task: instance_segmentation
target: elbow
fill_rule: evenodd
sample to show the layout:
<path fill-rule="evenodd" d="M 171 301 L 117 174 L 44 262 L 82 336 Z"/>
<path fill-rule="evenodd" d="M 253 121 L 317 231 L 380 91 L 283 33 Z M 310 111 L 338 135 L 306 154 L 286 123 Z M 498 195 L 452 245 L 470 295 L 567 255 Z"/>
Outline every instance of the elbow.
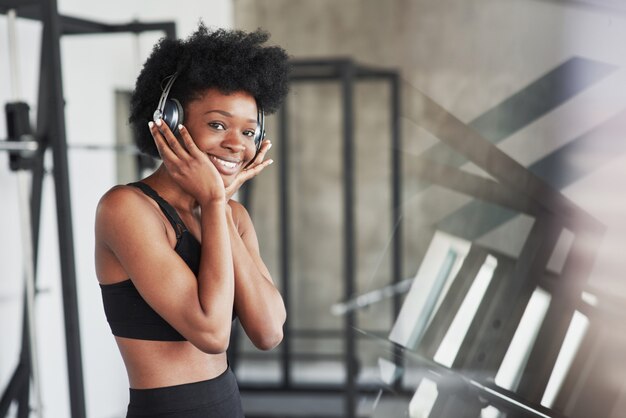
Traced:
<path fill-rule="evenodd" d="M 265 316 L 266 320 L 253 320 L 260 317 L 260 315 L 253 316 L 251 318 L 239 316 L 240 320 L 243 327 L 250 340 L 257 349 L 265 351 L 273 349 L 281 343 L 283 339 L 283 329 L 286 319 L 286 314 L 283 307 L 283 311 Z"/>
<path fill-rule="evenodd" d="M 283 338 L 283 332 L 282 327 L 278 327 L 272 330 L 267 330 L 252 340 L 257 349 L 265 351 L 270 350 L 274 348 L 279 345 Z"/>
<path fill-rule="evenodd" d="M 230 336 L 228 332 L 223 335 L 217 335 L 214 333 L 207 333 L 199 337 L 198 340 L 194 342 L 192 342 L 198 349 L 207 354 L 220 354 L 226 352 L 229 346 L 230 340 Z"/>

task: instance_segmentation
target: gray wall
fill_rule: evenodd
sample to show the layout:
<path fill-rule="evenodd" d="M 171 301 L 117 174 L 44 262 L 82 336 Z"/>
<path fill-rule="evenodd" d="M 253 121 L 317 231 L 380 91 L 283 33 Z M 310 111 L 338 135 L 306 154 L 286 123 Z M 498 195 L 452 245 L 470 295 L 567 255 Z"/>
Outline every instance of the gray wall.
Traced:
<path fill-rule="evenodd" d="M 549 3 L 474 1 L 323 1 L 235 0 L 235 27 L 247 29 L 264 28 L 272 34 L 272 41 L 284 47 L 294 58 L 333 57 L 350 57 L 361 64 L 399 70 L 403 81 L 402 129 L 404 145 L 404 201 L 405 273 L 414 276 L 437 221 L 469 201 L 467 197 L 434 187 L 422 194 L 423 183 L 417 181 L 410 158 L 439 141 L 419 126 L 421 107 L 418 91 L 431 97 L 460 119 L 468 122 L 567 58 L 569 52 L 563 51 L 562 10 Z M 293 297 L 299 308 L 291 317 L 295 324 L 325 326 L 338 325 L 338 319 L 330 316 L 329 305 L 342 299 L 342 197 L 341 122 L 338 84 L 299 84 L 293 86 L 290 98 L 292 153 L 291 180 L 296 196 L 293 203 L 294 268 Z M 388 91 L 384 83 L 362 82 L 356 90 L 356 168 L 358 293 L 382 287 L 390 281 L 389 244 L 391 238 L 390 187 L 390 165 Z M 272 175 L 265 174 L 257 180 L 255 216 L 265 221 L 258 226 L 262 246 L 271 258 L 275 253 L 277 225 L 275 187 L 277 169 L 274 165 Z M 531 222 L 522 219 L 515 222 L 500 242 L 496 236 L 489 243 L 506 252 L 517 253 Z M 388 329 L 390 306 L 383 302 L 365 312 L 360 322 L 376 329 Z M 277 136 L 270 119 L 269 137 Z M 274 157 L 281 141 L 275 141 Z"/>

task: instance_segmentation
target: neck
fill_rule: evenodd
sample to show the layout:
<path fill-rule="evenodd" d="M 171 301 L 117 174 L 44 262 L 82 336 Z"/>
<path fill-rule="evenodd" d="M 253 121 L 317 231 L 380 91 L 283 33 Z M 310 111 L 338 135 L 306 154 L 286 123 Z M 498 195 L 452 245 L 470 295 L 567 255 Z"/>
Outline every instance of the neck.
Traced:
<path fill-rule="evenodd" d="M 195 210 L 198 207 L 198 203 L 194 197 L 183 190 L 170 175 L 164 164 L 161 164 L 157 170 L 152 174 L 141 181 L 143 181 L 157 191 L 161 197 L 162 197 L 172 205 L 179 208 L 191 211 Z"/>

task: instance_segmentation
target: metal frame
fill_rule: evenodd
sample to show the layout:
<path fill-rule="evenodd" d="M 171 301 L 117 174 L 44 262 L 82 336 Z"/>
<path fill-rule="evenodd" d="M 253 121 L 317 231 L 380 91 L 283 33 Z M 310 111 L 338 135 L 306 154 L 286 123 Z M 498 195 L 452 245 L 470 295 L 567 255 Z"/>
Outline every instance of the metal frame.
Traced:
<path fill-rule="evenodd" d="M 355 183 L 354 178 L 354 107 L 353 86 L 356 81 L 379 79 L 389 82 L 391 93 L 390 114 L 391 124 L 392 168 L 392 199 L 391 203 L 392 225 L 397 233 L 401 228 L 401 218 L 400 214 L 401 202 L 401 169 L 400 160 L 401 140 L 399 126 L 400 96 L 398 74 L 394 71 L 377 69 L 360 65 L 348 59 L 333 60 L 325 61 L 326 71 L 331 70 L 331 75 L 337 77 L 341 83 L 342 97 L 343 129 L 344 241 L 344 299 L 349 300 L 355 296 L 357 290 L 355 285 L 356 271 L 354 196 Z M 356 417 L 356 403 L 359 389 L 356 380 L 358 369 L 357 339 L 355 333 L 356 325 L 356 313 L 350 310 L 345 316 L 345 360 L 346 374 L 344 414 L 348 418 Z M 305 72 L 313 67 L 319 66 L 320 62 L 312 61 L 297 61 L 293 63 L 296 69 L 293 81 L 308 81 L 316 78 Z M 394 238 L 392 250 L 394 261 L 401 261 L 401 235 L 397 234 Z M 392 277 L 395 283 L 401 279 L 401 264 L 393 264 Z M 400 304 L 398 295 L 394 297 L 393 315 L 399 311 Z M 396 351 L 397 359 L 401 362 L 402 353 Z M 306 74 L 298 74 L 298 67 Z"/>
<path fill-rule="evenodd" d="M 401 228 L 401 166 L 400 107 L 400 84 L 397 72 L 360 65 L 347 58 L 300 60 L 292 61 L 291 83 L 320 82 L 336 82 L 340 85 L 343 122 L 342 128 L 343 176 L 344 263 L 343 267 L 344 299 L 349 300 L 356 295 L 355 277 L 356 273 L 354 185 L 354 100 L 353 93 L 354 83 L 369 80 L 382 80 L 388 82 L 391 90 L 391 102 L 389 106 L 391 117 L 390 145 L 392 149 L 391 203 L 392 225 L 395 230 L 392 246 L 392 276 L 395 284 L 402 279 L 401 234 L 397 233 Z M 282 380 L 281 384 L 270 389 L 289 392 L 296 391 L 319 391 L 344 392 L 344 417 L 351 418 L 356 416 L 356 402 L 359 391 L 374 389 L 359 386 L 356 381 L 358 366 L 357 354 L 356 313 L 350 310 L 345 316 L 344 348 L 343 357 L 346 369 L 346 383 L 340 387 L 320 387 L 313 385 L 297 385 L 291 379 L 293 359 L 302 357 L 301 353 L 293 353 L 292 339 L 301 335 L 303 330 L 292 330 L 288 314 L 284 329 L 284 337 L 280 349 Z M 288 313 L 291 306 L 289 291 L 291 272 L 290 252 L 291 244 L 291 233 L 289 167 L 289 123 L 288 106 L 286 101 L 278 113 L 279 135 L 281 142 L 279 158 L 285 163 L 280 165 L 279 181 L 280 249 L 281 283 L 284 302 Z M 240 381 L 242 391 L 264 389 Z M 400 295 L 396 295 L 392 315 L 398 314 L 400 307 Z M 309 330 L 309 334 L 316 336 L 324 334 L 324 330 Z M 403 355 L 399 348 L 394 348 L 400 362 Z"/>
<path fill-rule="evenodd" d="M 167 37 L 175 38 L 175 22 L 134 23 L 114 25 L 59 15 L 56 0 L 32 0 L 28 1 L 0 0 L 0 13 L 4 14 L 11 9 L 17 9 L 20 18 L 36 19 L 43 22 L 41 66 L 38 103 L 37 137 L 41 147 L 39 160 L 34 168 L 31 201 L 31 210 L 33 233 L 33 252 L 36 261 L 43 176 L 43 153 L 49 146 L 53 154 L 57 217 L 64 315 L 71 417 L 76 418 L 86 417 L 85 406 L 77 295 L 72 221 L 70 199 L 70 183 L 68 166 L 60 49 L 60 38 L 64 35 L 128 32 L 137 33 L 156 30 L 164 31 Z M 19 402 L 19 418 L 26 417 L 29 412 L 29 371 L 30 348 L 27 338 L 27 324 L 25 320 L 20 361 L 0 401 L 0 416 L 4 416 L 15 399 Z M 9 148 L 9 144 L 3 145 L 3 149 Z"/>

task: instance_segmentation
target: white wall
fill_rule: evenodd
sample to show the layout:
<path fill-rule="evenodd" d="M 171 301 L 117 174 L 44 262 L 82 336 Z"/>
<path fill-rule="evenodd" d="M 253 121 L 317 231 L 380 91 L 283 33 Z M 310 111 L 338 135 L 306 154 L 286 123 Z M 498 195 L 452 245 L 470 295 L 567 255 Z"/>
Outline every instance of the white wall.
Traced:
<path fill-rule="evenodd" d="M 99 197 L 115 183 L 115 155 L 108 151 L 70 150 L 69 154 L 73 220 L 86 402 L 88 417 L 124 417 L 128 394 L 128 383 L 122 362 L 103 314 L 102 304 L 93 266 L 93 223 L 95 208 Z M 139 35 L 118 34 L 63 37 L 61 48 L 64 92 L 66 101 L 66 123 L 68 144 L 113 144 L 115 140 L 114 93 L 115 89 L 132 89 L 140 67 L 157 39 L 164 35 L 156 32 Z M 37 328 L 44 411 L 44 417 L 70 417 L 66 365 L 66 359 L 53 181 L 48 175 L 44 187 L 38 280 L 39 287 L 49 290 L 37 298 Z M 0 189 L 2 193 L 0 204 L 0 307 L 0 393 L 4 389 L 17 362 L 21 335 L 21 264 L 19 219 L 16 178 L 8 169 L 7 156 L 1 155 L 0 160 Z M 176 21 L 178 37 L 185 37 L 194 30 L 200 17 L 209 27 L 232 27 L 232 5 L 230 0 L 184 0 L 176 3 L 160 0 L 89 2 L 78 0 L 58 0 L 61 14 L 112 23 L 127 23 L 134 19 L 142 21 Z M 36 113 L 41 25 L 37 22 L 18 19 L 18 34 L 22 97 L 30 104 L 33 119 Z M 0 16 L 0 103 L 11 100 L 6 16 Z M 0 121 L 0 140 L 7 137 L 4 116 Z"/>

